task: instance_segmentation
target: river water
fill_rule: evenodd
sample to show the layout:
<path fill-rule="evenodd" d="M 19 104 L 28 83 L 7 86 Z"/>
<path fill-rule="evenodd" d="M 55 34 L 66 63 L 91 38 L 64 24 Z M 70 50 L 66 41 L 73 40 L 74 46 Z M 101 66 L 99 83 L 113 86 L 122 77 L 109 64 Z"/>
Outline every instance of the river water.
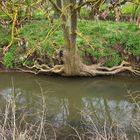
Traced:
<path fill-rule="evenodd" d="M 37 76 L 28 74 L 20 73 L 0 73 L 0 109 L 2 110 L 5 104 L 5 99 L 9 99 L 10 96 L 14 91 L 18 99 L 16 103 L 18 107 L 23 108 L 26 106 L 26 111 L 33 113 L 38 110 L 39 111 L 42 107 L 41 103 L 45 100 L 47 116 L 47 119 L 54 127 L 59 128 L 68 124 L 72 126 L 80 126 L 83 118 L 86 120 L 89 115 L 94 121 L 104 125 L 105 123 L 110 124 L 116 123 L 117 124 L 128 132 L 129 135 L 135 135 L 135 129 L 132 129 L 133 120 L 137 120 L 135 125 L 139 125 L 140 117 L 140 110 L 138 110 L 136 105 L 133 100 L 128 93 L 133 93 L 133 97 L 137 97 L 140 93 L 140 78 L 136 78 L 135 76 L 108 77 L 86 78 L 67 78 L 57 77 L 42 75 Z M 136 99 L 137 104 L 140 100 L 140 99 Z"/>

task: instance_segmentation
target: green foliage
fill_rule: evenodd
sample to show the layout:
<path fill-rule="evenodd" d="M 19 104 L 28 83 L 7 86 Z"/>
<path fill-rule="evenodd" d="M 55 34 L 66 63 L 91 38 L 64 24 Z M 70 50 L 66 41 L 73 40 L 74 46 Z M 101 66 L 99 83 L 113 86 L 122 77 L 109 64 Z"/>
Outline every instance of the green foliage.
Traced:
<path fill-rule="evenodd" d="M 83 37 L 87 38 L 86 39 L 82 39 L 80 40 L 81 37 L 78 36 L 78 41 L 77 39 L 78 45 L 87 46 L 90 44 L 90 47 L 85 47 L 85 50 L 91 55 L 98 59 L 102 58 L 106 58 L 105 61 L 106 59 L 105 65 L 109 67 L 111 67 L 115 65 L 118 65 L 122 60 L 122 59 L 119 54 L 119 52 L 114 52 L 114 49 L 113 49 L 115 45 L 118 45 L 124 47 L 121 49 L 125 49 L 129 52 L 133 53 L 133 55 L 138 56 L 140 55 L 140 34 L 138 26 L 134 24 L 125 23 L 121 22 L 122 23 L 111 22 L 105 21 L 107 22 L 99 21 L 86 21 L 82 20 L 84 21 L 79 22 L 79 32 L 81 31 Z M 88 43 L 87 41 L 88 39 Z"/>
<path fill-rule="evenodd" d="M 120 56 L 118 55 L 120 54 L 115 53 L 111 55 L 106 59 L 105 65 L 109 67 L 111 67 L 115 65 L 119 65 L 120 64 L 122 60 Z"/>
<path fill-rule="evenodd" d="M 49 18 L 54 17 L 54 11 L 48 6 L 44 0 L 43 7 L 39 8 L 40 1 L 36 0 L 25 0 L 22 4 L 19 0 L 11 2 L 6 1 L 6 6 L 7 6 L 4 10 L 0 9 L 0 18 L 5 19 L 9 21 L 10 17 L 12 17 L 15 10 L 18 10 L 18 15 L 17 19 L 22 23 L 26 22 L 20 30 L 15 31 L 15 39 L 13 43 L 15 45 L 17 45 L 16 42 L 19 38 L 24 38 L 26 41 L 27 52 L 30 52 L 30 50 L 37 51 L 37 54 L 42 55 L 46 55 L 53 57 L 54 53 L 61 47 L 64 46 L 64 40 L 62 28 L 60 27 L 61 23 L 60 20 L 50 21 L 54 23 L 50 23 Z M 114 65 L 120 64 L 121 58 L 118 51 L 114 52 L 114 46 L 118 45 L 122 47 L 122 51 L 124 49 L 136 56 L 140 56 L 140 31 L 137 25 L 134 24 L 124 23 L 123 22 L 119 23 L 107 21 L 88 21 L 83 19 L 78 21 L 77 40 L 77 46 L 82 50 L 81 53 L 86 52 L 92 56 L 98 59 L 102 58 L 106 58 L 105 66 L 106 65 L 110 67 Z M 11 40 L 11 28 L 12 22 L 10 22 L 6 31 L 0 25 L 0 46 L 1 48 L 8 45 Z M 11 48 L 4 56 L 4 65 L 9 68 L 12 68 L 14 64 L 15 49 Z M 128 2 L 120 8 L 123 14 L 132 16 L 134 14 L 135 10 L 134 4 Z M 88 8 L 82 7 L 80 12 L 81 18 L 87 19 L 89 15 Z M 26 20 L 25 20 L 28 16 L 32 16 L 32 20 L 28 24 Z M 100 10 L 104 10 L 109 6 L 105 5 L 100 6 Z M 140 5 L 136 14 L 140 14 Z M 48 11 L 48 18 L 45 16 Z M 26 63 L 30 64 L 32 63 L 27 61 Z M 137 1 L 139 0 L 132 0 Z"/>
<path fill-rule="evenodd" d="M 35 48 L 41 52 L 43 54 L 47 53 L 48 55 L 52 56 L 54 51 L 60 46 L 61 46 L 65 43 L 64 42 L 62 35 L 62 31 L 58 29 L 60 29 L 60 24 L 58 20 L 58 23 L 54 23 L 57 25 L 53 25 L 46 20 L 42 20 L 38 21 L 38 20 L 34 22 L 33 23 L 24 25 L 24 26 L 20 31 L 20 36 L 25 38 L 26 41 L 28 41 L 28 47 L 27 49 Z M 39 43 L 41 48 L 38 48 L 38 45 Z M 58 45 L 53 45 L 55 44 L 60 44 Z"/>
<path fill-rule="evenodd" d="M 42 44 L 42 46 L 41 53 L 44 54 L 48 54 L 48 56 L 52 57 L 55 51 L 55 49 L 53 45 L 51 44 L 49 43 L 51 42 L 44 42 L 44 44 Z"/>
<path fill-rule="evenodd" d="M 4 45 L 9 43 L 10 41 L 11 35 L 10 37 L 9 28 L 5 29 L 4 28 L 0 26 L 0 47 L 3 47 Z"/>
<path fill-rule="evenodd" d="M 89 52 L 94 56 L 98 58 L 100 57 L 107 56 L 108 56 L 108 54 L 112 53 L 113 50 L 112 49 L 116 44 L 120 44 L 122 46 L 126 49 L 133 53 L 135 54 L 133 55 L 140 55 L 140 39 L 139 29 L 137 25 L 133 24 L 126 23 L 120 22 L 122 23 L 108 22 L 103 22 L 97 21 L 99 22 L 91 21 L 83 21 L 79 22 L 79 32 L 81 31 L 83 37 L 89 38 L 88 39 L 88 44 L 92 44 L 90 45 L 94 47 L 92 48 L 88 48 L 88 52 Z M 87 41 L 82 42 L 83 46 L 87 46 Z M 79 38 L 78 40 L 78 42 L 79 40 L 81 45 L 81 40 Z M 79 42 L 78 43 L 79 45 Z"/>
<path fill-rule="evenodd" d="M 83 8 L 81 8 L 80 12 L 80 16 L 85 19 L 86 18 L 89 16 L 89 12 L 87 10 L 87 8 L 86 10 L 83 6 Z"/>
<path fill-rule="evenodd" d="M 130 16 L 134 14 L 134 6 L 136 6 L 132 3 L 129 2 L 127 3 L 124 5 L 123 5 L 121 10 L 122 14 L 129 15 L 130 15 Z M 140 15 L 140 5 L 137 10 L 136 14 Z"/>
<path fill-rule="evenodd" d="M 135 36 L 132 34 L 130 34 L 129 39 L 126 44 L 127 48 L 127 50 L 131 52 L 135 55 L 139 55 L 140 57 L 140 40 L 139 42 L 140 38 L 139 35 Z"/>
<path fill-rule="evenodd" d="M 3 62 L 6 68 L 13 68 L 14 66 L 15 50 L 17 50 L 15 48 L 11 48 L 4 56 L 4 58 Z"/>
<path fill-rule="evenodd" d="M 98 59 L 103 58 L 110 58 L 109 60 L 105 59 L 106 61 L 105 65 L 110 66 L 116 65 L 120 63 L 121 59 L 117 51 L 115 53 L 113 47 L 118 44 L 128 51 L 132 53 L 136 56 L 140 56 L 140 31 L 137 25 L 133 24 L 125 23 L 123 22 L 119 23 L 108 21 L 96 21 L 80 20 L 78 23 L 78 28 L 77 33 L 78 31 L 77 40 L 77 45 L 80 50 L 84 50 L 89 54 Z M 27 47 L 27 51 L 32 49 L 35 48 L 41 56 L 42 55 L 46 54 L 50 56 L 51 57 L 53 56 L 55 51 L 65 44 L 64 43 L 62 28 L 60 26 L 60 21 L 57 21 L 53 24 L 49 23 L 49 21 L 45 20 L 41 19 L 43 20 L 33 20 L 29 25 L 29 23 L 24 25 L 19 32 L 20 37 L 25 38 L 25 39 L 28 43 Z M 5 62 L 4 62 L 7 67 L 12 67 L 13 65 L 13 58 L 14 54 L 10 51 L 6 55 L 4 59 Z M 3 30 L 0 30 L 0 44 L 5 44 L 10 41 L 10 37 L 9 33 L 3 34 Z M 81 51 L 82 54 L 85 51 Z"/>
<path fill-rule="evenodd" d="M 116 65 L 120 63 L 121 59 L 118 53 L 114 53 L 113 47 L 117 44 L 119 44 L 125 48 L 127 50 L 131 52 L 135 55 L 140 55 L 140 47 L 139 30 L 138 26 L 134 24 L 125 23 L 121 22 L 122 23 L 109 22 L 91 21 L 83 20 L 78 23 L 78 33 L 81 35 L 78 35 L 77 40 L 77 44 L 81 51 L 84 47 L 84 50 L 94 57 L 98 59 L 102 58 L 103 57 L 109 57 L 110 59 L 106 61 L 105 65 L 110 66 Z M 43 54 L 47 53 L 49 56 L 53 56 L 55 50 L 64 45 L 63 35 L 62 30 L 61 28 L 57 28 L 54 32 L 49 35 L 48 34 L 53 26 L 46 20 L 42 20 L 40 21 L 36 21 L 30 24 L 26 24 L 21 31 L 20 35 L 30 42 L 28 47 L 31 48 L 35 46 L 39 41 L 41 44 L 41 53 Z M 48 39 L 45 40 L 47 41 L 44 41 L 47 35 L 48 35 Z M 57 26 L 59 25 L 58 23 Z"/>
<path fill-rule="evenodd" d="M 38 9 L 34 10 L 32 17 L 33 15 L 33 19 L 35 19 L 40 20 L 45 18 L 45 11 L 37 10 Z"/>

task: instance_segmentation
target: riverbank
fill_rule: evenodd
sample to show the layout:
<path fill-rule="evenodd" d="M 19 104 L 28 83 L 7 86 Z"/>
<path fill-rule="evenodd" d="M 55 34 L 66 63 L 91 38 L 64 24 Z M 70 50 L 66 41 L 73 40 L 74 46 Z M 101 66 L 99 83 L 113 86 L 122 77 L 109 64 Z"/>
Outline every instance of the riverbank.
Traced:
<path fill-rule="evenodd" d="M 135 23 L 104 21 L 97 21 L 79 20 L 78 24 L 77 37 L 77 46 L 79 50 L 80 57 L 82 58 L 84 64 L 89 65 L 101 64 L 101 65 L 109 68 L 120 65 L 122 61 L 129 62 L 132 67 L 136 68 L 140 68 L 140 30 Z M 36 62 L 40 65 L 44 64 L 50 67 L 50 68 L 56 65 L 63 65 L 64 63 L 63 57 L 64 53 L 64 42 L 63 35 L 62 31 L 60 27 L 60 21 L 55 21 L 55 24 L 50 24 L 47 20 L 43 19 L 37 20 L 33 19 L 30 23 L 23 24 L 22 28 L 18 30 L 18 34 L 16 35 L 19 39 L 13 41 L 13 45 L 11 47 L 8 52 L 3 55 L 2 48 L 0 58 L 2 64 L 0 70 L 4 72 L 13 71 L 18 68 L 27 70 L 27 67 L 32 67 Z M 0 39 L 0 44 L 1 48 L 7 45 L 10 41 L 10 26 L 5 33 L 1 26 L 0 34 L 1 38 Z"/>

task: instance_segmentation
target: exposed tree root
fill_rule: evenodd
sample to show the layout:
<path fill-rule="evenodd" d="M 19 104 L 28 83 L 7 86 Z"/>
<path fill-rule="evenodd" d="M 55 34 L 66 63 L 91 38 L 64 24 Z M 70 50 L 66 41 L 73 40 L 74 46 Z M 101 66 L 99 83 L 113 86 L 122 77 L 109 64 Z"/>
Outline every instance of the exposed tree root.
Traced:
<path fill-rule="evenodd" d="M 105 75 L 114 75 L 121 72 L 128 71 L 133 73 L 137 75 L 140 75 L 140 70 L 137 69 L 132 67 L 128 62 L 123 61 L 119 66 L 115 66 L 111 68 L 101 66 L 100 64 L 98 65 L 94 65 L 88 66 L 84 65 L 82 69 L 81 75 L 85 76 L 89 75 L 88 76 Z"/>
<path fill-rule="evenodd" d="M 56 65 L 53 67 L 52 68 L 44 64 L 39 65 L 36 61 L 35 61 L 33 66 L 28 66 L 24 64 L 23 66 L 27 69 L 23 69 L 19 68 L 18 69 L 24 72 L 36 74 L 43 73 L 49 73 L 62 74 L 64 71 L 64 66 L 62 65 Z"/>
<path fill-rule="evenodd" d="M 137 75 L 140 75 L 140 70 L 137 69 L 132 67 L 128 62 L 123 61 L 119 66 L 115 66 L 111 68 L 105 67 L 100 64 L 88 66 L 83 64 L 79 65 L 80 67 L 80 73 L 78 75 L 76 74 L 75 76 L 89 76 L 106 75 L 114 75 L 120 72 L 129 71 Z M 65 69 L 64 65 L 56 65 L 53 67 L 52 68 L 44 64 L 40 65 L 36 62 L 35 62 L 33 66 L 29 67 L 31 66 L 24 65 L 26 69 L 27 70 L 21 69 L 19 70 L 23 70 L 21 71 L 31 73 L 37 74 L 42 73 L 53 73 L 62 75 L 66 76 L 70 76 L 65 73 Z"/>

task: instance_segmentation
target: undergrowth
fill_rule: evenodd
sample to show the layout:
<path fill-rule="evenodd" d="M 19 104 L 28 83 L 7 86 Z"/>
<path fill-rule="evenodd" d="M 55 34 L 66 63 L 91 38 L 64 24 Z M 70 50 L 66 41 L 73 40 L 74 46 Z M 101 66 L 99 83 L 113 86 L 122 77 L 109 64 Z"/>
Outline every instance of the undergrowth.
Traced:
<path fill-rule="evenodd" d="M 114 51 L 114 46 L 119 45 L 122 49 L 135 56 L 140 56 L 140 31 L 137 25 L 135 24 L 126 23 L 122 22 L 102 21 L 97 21 L 79 20 L 78 24 L 77 39 L 77 45 L 80 51 L 81 51 L 81 55 L 84 56 L 85 52 L 94 58 L 99 60 L 103 58 L 105 60 L 104 64 L 107 66 L 112 67 L 110 66 L 118 65 L 123 59 L 120 55 L 115 49 Z M 48 20 L 43 19 L 41 20 L 34 20 L 33 19 L 31 23 L 24 24 L 22 28 L 18 31 L 20 37 L 25 39 L 26 41 L 26 46 L 27 52 L 36 50 L 40 55 L 48 55 L 49 57 L 53 57 L 55 53 L 59 50 L 61 50 L 64 46 L 63 34 L 60 21 L 56 20 L 53 24 L 48 21 Z M 0 46 L 2 47 L 9 42 L 10 38 L 9 33 L 4 31 L 2 27 L 0 27 L 3 30 L 0 30 Z M 12 54 L 10 52 L 5 56 L 4 60 L 4 64 L 8 67 L 12 66 L 11 62 L 14 60 L 9 57 L 12 57 Z M 11 59 L 10 63 L 8 59 Z"/>
<path fill-rule="evenodd" d="M 135 10 L 135 8 L 133 7 L 135 7 L 133 3 L 128 2 L 124 5 L 123 5 L 121 10 L 122 14 L 129 15 L 133 15 Z M 140 15 L 140 6 L 139 6 L 136 12 L 137 15 Z"/>

